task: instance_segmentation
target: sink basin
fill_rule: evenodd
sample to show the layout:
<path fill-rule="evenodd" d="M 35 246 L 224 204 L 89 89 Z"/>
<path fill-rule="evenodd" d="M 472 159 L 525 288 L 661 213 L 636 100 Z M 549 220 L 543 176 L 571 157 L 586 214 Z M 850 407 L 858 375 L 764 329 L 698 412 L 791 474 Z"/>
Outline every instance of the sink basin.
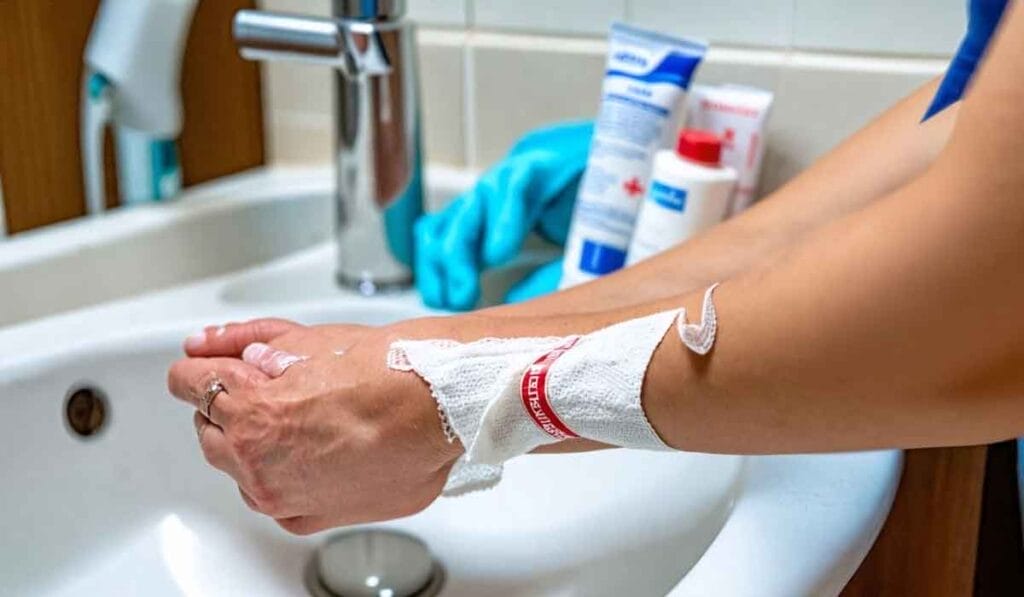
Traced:
<path fill-rule="evenodd" d="M 330 535 L 296 538 L 244 506 L 232 481 L 204 464 L 192 430 L 190 409 L 164 394 L 165 369 L 180 353 L 180 339 L 207 324 L 275 315 L 309 323 L 350 321 L 376 325 L 429 313 L 410 291 L 367 299 L 333 285 L 334 250 L 313 222 L 330 181 L 299 173 L 257 172 L 219 187 L 219 201 L 186 201 L 100 220 L 125 224 L 120 240 L 82 241 L 74 226 L 40 233 L 16 269 L 7 245 L 0 252 L 0 286 L 16 281 L 25 287 L 0 299 L 0 316 L 21 323 L 0 328 L 0 430 L 8 447 L 0 456 L 0 593 L 19 595 L 289 596 L 305 594 L 303 572 L 316 547 Z M 527 456 L 508 463 L 505 480 L 494 490 L 437 502 L 419 515 L 374 526 L 401 530 L 424 541 L 447 572 L 442 597 L 477 595 L 790 596 L 838 594 L 866 554 L 888 514 L 901 473 L 902 455 L 895 451 L 842 454 L 751 457 L 615 450 L 592 454 Z M 549 256 L 542 247 L 488 279 L 485 290 L 491 301 L 521 272 Z M 103 424 L 89 438 L 76 436 L 72 428 L 93 430 L 101 419 L 88 409 L 66 422 L 65 403 L 71 392 L 87 388 L 74 399 L 105 406 Z M 238 253 L 212 254 L 219 245 L 186 246 L 231 226 Z M 92 295 L 48 297 L 80 282 L 105 280 Z M 100 266 L 110 268 L 109 280 L 76 271 Z M 53 239 L 53 260 L 41 239 Z M 457 193 L 458 184 L 440 185 L 436 188 Z M 163 209 L 180 213 L 164 223 Z M 140 280 L 121 279 L 134 271 Z M 151 216 L 162 223 L 145 227 Z M 172 250 L 192 257 L 169 257 Z"/>
<path fill-rule="evenodd" d="M 221 299 L 229 304 L 252 307 L 295 304 L 305 302 L 335 299 L 342 293 L 334 279 L 334 271 L 337 249 L 332 240 L 322 244 L 296 253 L 239 276 L 223 287 Z M 512 263 L 486 272 L 481 279 L 481 307 L 502 304 L 509 289 L 535 268 L 558 257 L 560 251 L 537 238 L 533 238 L 522 253 Z"/>
<path fill-rule="evenodd" d="M 328 168 L 282 168 L 256 170 L 191 188 L 175 201 L 114 210 L 96 218 L 83 218 L 16 235 L 0 245 L 0 327 L 252 267 L 331 240 L 335 218 L 332 194 L 334 173 Z M 431 167 L 427 172 L 427 204 L 435 207 L 444 203 L 474 181 L 473 172 Z M 326 284 L 333 280 L 332 271 L 322 279 Z"/>
<path fill-rule="evenodd" d="M 279 180 L 276 186 L 266 174 L 263 188 L 250 186 L 251 174 L 186 192 L 179 201 L 112 211 L 102 217 L 76 220 L 17 235 L 0 246 L 0 326 L 170 286 L 243 268 L 325 241 L 330 236 L 333 208 L 328 188 L 314 184 L 304 189 L 287 189 Z"/>

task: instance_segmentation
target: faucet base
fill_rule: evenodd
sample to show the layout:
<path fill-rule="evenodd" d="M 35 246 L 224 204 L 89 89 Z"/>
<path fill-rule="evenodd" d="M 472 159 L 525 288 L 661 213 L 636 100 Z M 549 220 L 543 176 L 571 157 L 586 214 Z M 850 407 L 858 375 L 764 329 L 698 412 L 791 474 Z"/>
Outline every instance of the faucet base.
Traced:
<path fill-rule="evenodd" d="M 335 278 L 340 287 L 354 290 L 364 296 L 373 296 L 385 294 L 392 294 L 412 289 L 414 281 L 412 275 L 395 280 L 376 280 L 371 277 L 366 275 L 357 277 L 353 277 L 337 271 Z"/>

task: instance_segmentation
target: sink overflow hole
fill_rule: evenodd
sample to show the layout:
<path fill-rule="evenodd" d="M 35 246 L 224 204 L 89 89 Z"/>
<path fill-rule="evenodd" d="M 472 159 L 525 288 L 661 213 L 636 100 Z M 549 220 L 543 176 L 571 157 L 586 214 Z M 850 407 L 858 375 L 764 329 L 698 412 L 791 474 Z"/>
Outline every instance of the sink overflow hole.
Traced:
<path fill-rule="evenodd" d="M 64 411 L 66 424 L 73 433 L 80 437 L 91 437 L 96 435 L 103 429 L 109 413 L 106 396 L 98 389 L 86 386 L 73 388 L 67 394 Z"/>

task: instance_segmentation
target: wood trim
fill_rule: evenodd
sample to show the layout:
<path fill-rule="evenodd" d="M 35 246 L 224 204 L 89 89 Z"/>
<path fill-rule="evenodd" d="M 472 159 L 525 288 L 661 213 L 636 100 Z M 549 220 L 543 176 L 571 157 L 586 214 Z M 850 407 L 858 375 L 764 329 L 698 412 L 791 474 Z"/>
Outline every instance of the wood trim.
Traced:
<path fill-rule="evenodd" d="M 892 510 L 875 545 L 858 571 L 842 593 L 843 597 L 946 597 L 960 597 L 971 595 L 973 589 L 979 524 L 982 508 L 982 490 L 985 474 L 987 447 L 977 447 L 912 450 L 907 452 L 904 472 Z"/>
<path fill-rule="evenodd" d="M 99 0 L 64 2 L 28 0 L 0 0 L 0 22 L 4 24 L 0 42 L 0 172 L 3 179 L 5 205 L 9 231 L 13 233 L 49 223 L 76 217 L 85 212 L 79 163 L 78 116 L 82 58 L 90 24 Z"/>
<path fill-rule="evenodd" d="M 1000 597 L 1008 595 L 1024 595 L 1024 538 L 1022 534 L 1022 526 L 1017 464 L 1017 441 L 1009 441 L 991 445 L 988 450 L 975 576 L 974 597 Z"/>
<path fill-rule="evenodd" d="M 183 105 L 186 118 L 179 144 L 181 150 L 184 182 L 186 186 L 242 171 L 265 163 L 262 98 L 259 67 L 258 63 L 242 60 L 231 37 L 231 20 L 237 10 L 255 7 L 255 0 L 199 0 L 188 40 L 182 71 Z"/>

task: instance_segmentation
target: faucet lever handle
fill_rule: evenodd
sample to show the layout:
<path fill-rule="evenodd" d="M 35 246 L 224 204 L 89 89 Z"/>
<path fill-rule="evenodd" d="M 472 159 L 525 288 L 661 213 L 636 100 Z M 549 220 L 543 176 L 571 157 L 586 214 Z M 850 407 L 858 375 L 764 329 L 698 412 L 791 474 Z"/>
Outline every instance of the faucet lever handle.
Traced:
<path fill-rule="evenodd" d="M 363 74 L 371 76 L 378 76 L 390 74 L 391 70 L 391 63 L 382 41 L 379 24 L 374 23 L 349 20 L 343 20 L 338 22 L 340 26 L 340 31 L 347 50 L 343 54 L 346 65 L 342 70 L 348 76 Z"/>
<path fill-rule="evenodd" d="M 376 23 L 355 20 L 324 18 L 256 10 L 239 10 L 233 20 L 233 36 L 243 58 L 250 60 L 282 60 L 327 65 L 338 69 L 348 77 L 388 75 L 391 71 L 391 64 L 381 39 L 380 30 L 388 26 L 388 22 Z"/>

